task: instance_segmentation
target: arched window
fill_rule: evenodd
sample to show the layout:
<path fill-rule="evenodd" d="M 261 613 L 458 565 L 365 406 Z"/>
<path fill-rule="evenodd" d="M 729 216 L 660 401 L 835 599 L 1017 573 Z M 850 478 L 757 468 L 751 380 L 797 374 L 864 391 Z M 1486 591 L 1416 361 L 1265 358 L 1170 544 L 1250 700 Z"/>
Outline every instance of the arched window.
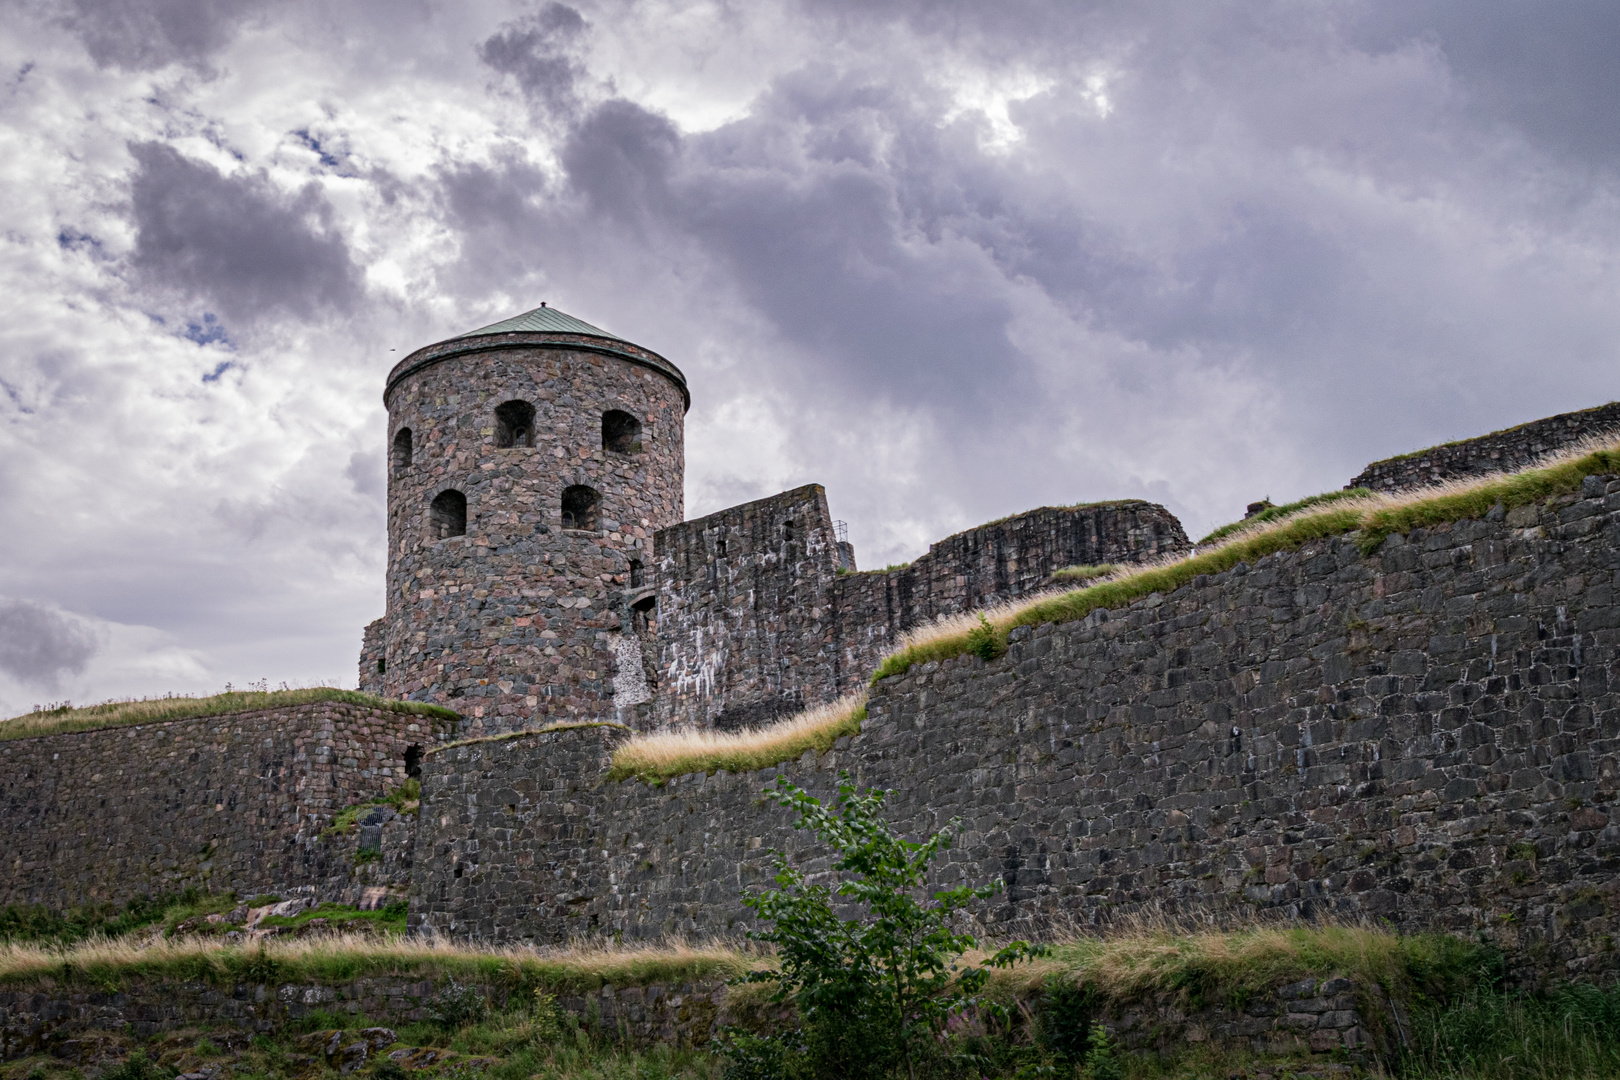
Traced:
<path fill-rule="evenodd" d="M 642 427 L 640 421 L 630 414 L 619 410 L 612 410 L 603 414 L 602 423 L 602 437 L 604 449 L 617 452 L 631 454 L 640 452 Z"/>
<path fill-rule="evenodd" d="M 406 427 L 400 429 L 394 437 L 392 447 L 392 461 L 394 470 L 397 474 L 409 468 L 412 464 L 413 438 L 411 428 Z"/>
<path fill-rule="evenodd" d="M 466 534 L 467 507 L 465 494 L 453 489 L 442 492 L 432 500 L 429 516 L 429 537 L 436 541 Z"/>
<path fill-rule="evenodd" d="M 566 529 L 595 530 L 599 527 L 601 496 L 596 490 L 584 485 L 573 485 L 563 491 L 561 500 L 562 520 L 562 527 Z"/>
<path fill-rule="evenodd" d="M 503 403 L 495 408 L 496 429 L 495 434 L 496 448 L 530 447 L 534 446 L 534 424 L 535 408 L 529 403 L 518 399 Z"/>

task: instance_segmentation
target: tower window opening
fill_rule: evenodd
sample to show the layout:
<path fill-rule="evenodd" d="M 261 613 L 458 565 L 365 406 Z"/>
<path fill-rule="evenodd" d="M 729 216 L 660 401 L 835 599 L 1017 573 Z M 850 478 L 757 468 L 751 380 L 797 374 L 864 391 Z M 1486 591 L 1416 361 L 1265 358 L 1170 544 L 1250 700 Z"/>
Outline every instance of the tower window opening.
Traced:
<path fill-rule="evenodd" d="M 727 553 L 727 543 L 724 535 L 719 535 L 716 539 L 716 555 L 723 558 Z"/>
<path fill-rule="evenodd" d="M 632 607 L 632 629 L 638 636 L 647 637 L 656 634 L 656 597 L 645 597 Z"/>
<path fill-rule="evenodd" d="M 400 429 L 395 435 L 392 445 L 392 462 L 395 473 L 401 473 L 412 465 L 413 441 L 413 436 L 410 428 L 406 427 Z"/>
<path fill-rule="evenodd" d="M 532 447 L 534 443 L 534 428 L 535 410 L 532 404 L 519 400 L 510 400 L 496 407 L 495 412 L 496 425 L 495 444 L 497 448 Z"/>
<path fill-rule="evenodd" d="M 377 674 L 386 674 L 386 658 L 379 658 L 377 661 Z"/>
<path fill-rule="evenodd" d="M 790 543 L 795 539 L 795 524 L 793 520 L 789 519 L 784 524 L 784 538 L 785 542 Z"/>
<path fill-rule="evenodd" d="M 645 573 L 643 564 L 640 561 L 634 560 L 629 561 L 629 583 L 632 588 L 637 588 L 642 587 L 645 583 Z"/>
<path fill-rule="evenodd" d="M 604 449 L 621 453 L 631 454 L 640 452 L 642 428 L 640 421 L 630 414 L 619 410 L 610 410 L 602 416 L 602 443 Z"/>
<path fill-rule="evenodd" d="M 429 517 L 429 534 L 432 539 L 439 540 L 466 534 L 467 507 L 465 494 L 452 489 L 440 493 L 431 502 Z"/>
<path fill-rule="evenodd" d="M 420 778 L 422 772 L 421 763 L 424 748 L 419 744 L 412 744 L 406 748 L 404 756 L 404 765 L 406 776 L 410 778 Z"/>
<path fill-rule="evenodd" d="M 563 490 L 561 501 L 562 527 L 566 529 L 595 530 L 599 527 L 601 500 L 601 495 L 595 490 L 585 485 L 573 485 Z"/>

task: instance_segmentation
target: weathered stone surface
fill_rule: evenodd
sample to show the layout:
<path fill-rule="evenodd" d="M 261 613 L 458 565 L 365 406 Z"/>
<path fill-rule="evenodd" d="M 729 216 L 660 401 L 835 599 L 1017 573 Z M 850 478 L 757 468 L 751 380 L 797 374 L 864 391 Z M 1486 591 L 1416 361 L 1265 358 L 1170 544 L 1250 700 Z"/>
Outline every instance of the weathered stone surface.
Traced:
<path fill-rule="evenodd" d="M 275 1033 L 319 1010 L 364 1016 L 399 1024 L 425 1020 L 436 988 L 432 981 L 402 977 L 372 977 L 334 985 L 271 985 L 245 983 L 223 988 L 201 982 L 137 981 L 116 992 L 56 988 L 0 991 L 0 1061 L 44 1052 L 83 1065 L 97 1063 L 98 1035 L 117 1032 L 142 1038 L 187 1026 L 218 1025 L 255 1033 Z M 1301 1030 L 1276 1012 L 1274 996 L 1260 993 L 1241 1010 L 1216 1005 L 1185 1012 L 1172 996 L 1106 1005 L 1098 1016 L 1127 1049 L 1176 1053 L 1188 1042 L 1242 1043 L 1259 1052 L 1336 1051 L 1361 1045 L 1360 1027 Z M 704 1046 L 722 1023 L 748 1020 L 727 1012 L 726 987 L 716 980 L 658 985 L 615 987 L 560 997 L 555 1004 L 565 1014 L 606 1040 L 642 1045 Z M 303 1049 L 335 1070 L 349 1072 L 384 1052 L 395 1040 L 395 1031 L 376 1027 L 357 1030 L 324 1030 L 304 1036 Z M 386 1055 L 413 1069 L 438 1063 L 445 1051 L 400 1049 Z M 495 1007 L 510 1007 L 511 989 L 497 985 L 476 986 Z"/>
<path fill-rule="evenodd" d="M 1445 480 L 1528 467 L 1550 454 L 1570 447 L 1589 436 L 1620 431 L 1620 401 L 1595 408 L 1548 417 L 1505 430 L 1372 463 L 1346 486 L 1385 491 L 1417 487 Z"/>
<path fill-rule="evenodd" d="M 653 531 L 681 520 L 683 508 L 685 380 L 669 361 L 627 342 L 576 334 L 514 333 L 456 339 L 418 350 L 394 368 L 386 393 L 390 444 L 410 430 L 410 463 L 399 454 L 390 457 L 388 574 L 384 656 L 367 643 L 372 673 L 361 678 L 386 696 L 438 702 L 465 714 L 472 731 L 501 731 L 545 721 L 600 717 L 620 711 L 613 695 L 618 638 L 637 631 L 625 594 L 638 566 L 651 563 Z M 439 538 L 429 507 L 446 490 L 465 495 L 465 535 Z M 578 485 L 601 495 L 595 522 L 564 523 L 563 492 Z M 623 450 L 608 448 L 603 417 L 612 410 L 627 413 L 640 423 L 640 435 Z M 515 446 L 495 411 L 509 401 L 532 407 L 532 419 Z M 645 702 L 631 702 L 621 718 L 631 723 L 646 713 Z M 379 684 L 372 682 L 379 658 L 387 666 Z"/>
<path fill-rule="evenodd" d="M 394 819 L 345 837 L 322 840 L 319 833 L 340 809 L 379 795 L 403 781 L 406 749 L 431 746 L 437 739 L 428 719 L 338 703 L 317 704 L 0 742 L 0 903 L 37 903 L 61 908 L 195 887 L 207 891 L 237 890 L 244 898 L 271 892 L 315 891 L 324 899 L 356 903 L 367 887 L 402 887 L 409 879 L 415 819 Z M 364 839 L 383 857 L 356 866 L 356 848 Z"/>
<path fill-rule="evenodd" d="M 781 847 L 817 868 L 819 856 L 759 790 L 779 773 L 824 796 L 846 768 L 865 786 L 895 789 L 889 813 L 912 834 L 961 818 L 942 882 L 1002 880 L 1007 888 L 980 916 L 997 929 L 1038 932 L 1048 917 L 1091 924 L 1151 903 L 1173 912 L 1264 909 L 1375 918 L 1400 927 L 1482 932 L 1549 971 L 1568 976 L 1610 966 L 1620 888 L 1620 825 L 1612 824 L 1620 769 L 1620 615 L 1614 593 L 1620 562 L 1620 482 L 1603 479 L 1592 498 L 1561 498 L 1508 521 L 1466 521 L 1392 538 L 1367 558 L 1346 537 L 1321 541 L 1075 623 L 1037 627 L 992 664 L 973 657 L 924 664 L 874 686 L 864 733 L 827 754 L 751 775 L 682 776 L 659 787 L 601 779 L 618 732 L 597 728 L 458 747 L 429 755 L 412 901 L 412 925 L 464 938 L 552 941 L 598 933 L 633 938 L 729 931 L 745 922 L 738 892 L 767 878 L 766 849 Z"/>
<path fill-rule="evenodd" d="M 910 565 L 885 571 L 848 573 L 821 485 L 809 485 L 662 530 L 656 534 L 658 694 L 654 709 L 659 724 L 693 724 L 731 729 L 762 724 L 861 686 L 904 631 L 940 617 L 971 611 L 1051 585 L 1051 573 L 1068 566 L 1127 563 L 1189 550 L 1180 522 L 1158 505 L 1133 500 L 1031 511 L 946 538 Z"/>

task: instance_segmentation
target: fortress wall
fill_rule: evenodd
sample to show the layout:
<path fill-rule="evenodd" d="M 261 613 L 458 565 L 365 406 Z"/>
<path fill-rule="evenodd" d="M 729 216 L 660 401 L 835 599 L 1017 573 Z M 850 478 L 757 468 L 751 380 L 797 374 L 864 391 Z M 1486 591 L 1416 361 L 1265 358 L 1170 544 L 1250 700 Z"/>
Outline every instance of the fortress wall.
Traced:
<path fill-rule="evenodd" d="M 756 726 L 859 687 L 904 631 L 943 615 L 962 613 L 1048 586 L 1052 572 L 1070 566 L 1133 561 L 1190 550 L 1179 521 L 1161 506 L 1136 500 L 1036 510 L 948 537 L 910 565 L 880 572 L 840 573 L 840 556 L 823 488 L 810 485 L 659 531 L 655 538 L 659 579 L 657 719 L 662 723 L 688 723 L 729 729 Z"/>
<path fill-rule="evenodd" d="M 809 755 L 779 771 L 821 795 L 847 767 L 863 785 L 897 789 L 890 815 L 913 833 L 960 815 L 963 831 L 941 878 L 1008 885 L 983 917 L 1004 932 L 1038 930 L 1043 916 L 1091 924 L 1149 904 L 1175 912 L 1272 910 L 1386 920 L 1398 926 L 1485 933 L 1551 974 L 1570 975 L 1612 966 L 1620 918 L 1620 605 L 1620 480 L 1590 477 L 1579 497 L 1390 539 L 1368 559 L 1346 538 L 1318 542 L 1080 622 L 1019 629 L 1007 655 L 989 664 L 972 656 L 921 666 L 874 687 L 864 732 L 816 761 Z M 429 755 L 412 901 L 415 924 L 459 936 L 556 941 L 584 932 L 650 938 L 669 932 L 722 933 L 743 921 L 738 889 L 765 880 L 769 847 L 811 854 L 782 811 L 759 796 L 775 773 L 679 777 L 660 787 L 600 779 L 618 731 L 598 727 L 461 747 Z"/>
<path fill-rule="evenodd" d="M 1502 471 L 1512 471 L 1533 465 L 1543 456 L 1568 448 L 1588 436 L 1620 430 L 1620 401 L 1598 407 L 1549 417 L 1472 439 L 1446 444 L 1370 464 L 1346 486 L 1386 491 L 1417 487 L 1449 479 Z"/>
<path fill-rule="evenodd" d="M 319 704 L 0 742 L 0 905 L 37 903 L 62 908 L 195 887 L 212 893 L 232 889 L 245 896 L 312 888 L 322 899 L 357 901 L 366 887 L 401 886 L 410 878 L 410 820 L 380 822 L 349 837 L 321 841 L 319 833 L 339 810 L 387 791 L 403 781 L 406 747 L 433 744 L 434 735 L 426 718 L 338 703 Z M 357 866 L 353 857 L 359 844 L 380 851 L 382 859 Z"/>

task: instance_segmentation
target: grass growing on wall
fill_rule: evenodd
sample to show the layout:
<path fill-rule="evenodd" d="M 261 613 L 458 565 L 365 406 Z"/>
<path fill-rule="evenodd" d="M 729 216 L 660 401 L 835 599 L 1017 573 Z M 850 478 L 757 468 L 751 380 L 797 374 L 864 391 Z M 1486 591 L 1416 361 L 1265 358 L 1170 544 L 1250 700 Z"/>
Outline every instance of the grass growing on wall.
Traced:
<path fill-rule="evenodd" d="M 1110 580 L 1084 588 L 1038 596 L 998 608 L 939 621 L 908 634 L 902 646 L 882 661 L 871 681 L 902 673 L 916 664 L 974 653 L 991 660 L 1005 651 L 1008 632 L 1018 627 L 1081 619 L 1095 610 L 1120 608 L 1154 593 L 1168 593 L 1202 575 L 1220 573 L 1271 554 L 1297 549 L 1317 539 L 1354 533 L 1361 554 L 1370 555 L 1390 536 L 1429 526 L 1482 517 L 1496 507 L 1510 510 L 1551 497 L 1577 492 L 1586 476 L 1620 473 L 1620 447 L 1609 439 L 1600 445 L 1584 444 L 1542 467 L 1448 483 L 1397 495 L 1372 495 L 1328 501 L 1269 522 L 1251 523 L 1209 549 L 1182 559 L 1124 569 Z"/>
<path fill-rule="evenodd" d="M 390 700 L 357 691 L 323 687 L 268 691 L 236 691 L 205 697 L 173 697 L 147 700 L 111 702 L 82 708 L 61 708 L 28 713 L 0 722 L 0 740 L 6 740 L 214 716 L 317 703 L 333 702 L 415 715 L 431 719 L 452 720 L 460 718 L 453 710 L 425 703 Z"/>
<path fill-rule="evenodd" d="M 7 905 L 0 908 L 0 943 L 36 943 L 60 946 L 95 938 L 112 938 L 161 925 L 170 927 L 195 916 L 227 911 L 236 906 L 235 894 L 204 894 L 194 888 L 183 892 L 138 897 L 121 906 L 112 904 L 91 904 L 60 911 L 41 905 Z"/>
<path fill-rule="evenodd" d="M 717 771 L 744 772 L 765 768 L 800 756 L 807 751 L 827 752 L 839 737 L 857 734 L 866 716 L 866 694 L 863 689 L 829 704 L 814 707 L 783 721 L 761 728 L 730 732 L 690 729 L 658 733 L 640 737 L 621 745 L 614 753 L 608 778 L 616 780 L 635 778 L 653 782 L 688 773 Z"/>
<path fill-rule="evenodd" d="M 1217 542 L 1241 530 L 1285 518 L 1301 511 L 1346 499 L 1362 498 L 1374 494 L 1369 488 L 1353 488 L 1309 496 L 1291 503 L 1270 507 L 1252 517 L 1221 526 L 1197 542 L 1196 547 L 1204 547 Z"/>
<path fill-rule="evenodd" d="M 344 808 L 333 819 L 331 825 L 321 831 L 322 839 L 338 836 L 348 832 L 357 826 L 360 818 L 380 806 L 388 806 L 399 814 L 413 813 L 419 808 L 421 788 L 420 780 L 412 776 L 386 794 Z"/>

